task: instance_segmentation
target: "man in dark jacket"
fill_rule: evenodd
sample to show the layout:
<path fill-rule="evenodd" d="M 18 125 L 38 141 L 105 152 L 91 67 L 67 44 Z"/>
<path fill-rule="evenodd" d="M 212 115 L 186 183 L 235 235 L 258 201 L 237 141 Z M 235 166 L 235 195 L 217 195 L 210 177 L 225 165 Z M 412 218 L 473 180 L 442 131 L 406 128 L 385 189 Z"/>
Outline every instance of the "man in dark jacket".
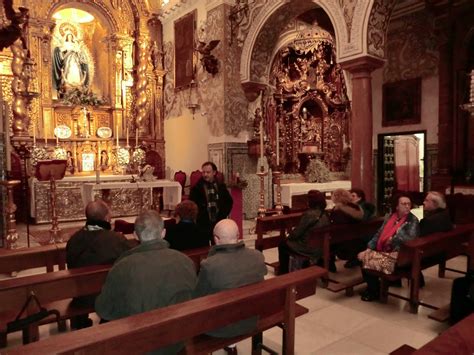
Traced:
<path fill-rule="evenodd" d="M 111 264 L 124 252 L 131 248 L 124 235 L 111 231 L 110 219 L 111 221 L 111 212 L 109 207 L 102 199 L 98 199 L 87 204 L 85 211 L 86 217 L 86 225 L 74 234 L 70 238 L 66 246 L 66 260 L 69 269 L 95 265 Z M 77 329 L 85 328 L 92 325 L 92 320 L 87 315 L 74 317 L 71 321 L 71 327 Z M 74 303 L 85 305 L 94 305 L 95 295 L 75 298 Z"/>
<path fill-rule="evenodd" d="M 191 190 L 189 199 L 193 201 L 197 204 L 198 208 L 197 224 L 199 228 L 207 233 L 209 239 L 213 244 L 212 232 L 215 225 L 221 220 L 226 218 L 230 213 L 232 208 L 233 202 L 232 198 L 226 186 L 223 182 L 217 180 L 217 166 L 212 162 L 205 162 L 202 166 L 202 177 Z"/>
<path fill-rule="evenodd" d="M 267 272 L 263 254 L 259 251 L 247 248 L 242 240 L 239 241 L 239 230 L 237 225 L 232 219 L 226 219 L 217 223 L 213 232 L 216 245 L 212 247 L 206 259 L 202 261 L 196 288 L 194 292 L 194 297 L 199 297 L 229 289 L 235 288 L 254 283 L 259 282 L 264 280 L 264 276 Z M 255 328 L 257 319 L 251 318 L 224 327 L 220 329 L 207 333 L 216 337 L 226 338 L 244 334 Z M 224 349 L 229 353 L 236 354 L 237 352 L 235 347 Z"/>
<path fill-rule="evenodd" d="M 196 284 L 196 274 L 194 263 L 185 255 L 175 250 L 170 249 L 168 243 L 162 239 L 165 233 L 163 220 L 156 211 L 147 211 L 140 214 L 135 221 L 135 232 L 140 240 L 140 245 L 124 253 L 116 262 L 108 274 L 101 293 L 96 299 L 95 308 L 98 315 L 104 320 L 108 321 L 118 319 L 185 301 L 190 300 Z M 174 354 L 182 347 L 182 344 L 174 344 L 155 353 Z"/>
<path fill-rule="evenodd" d="M 446 207 L 446 203 L 444 195 L 436 191 L 429 191 L 427 194 L 423 203 L 424 218 L 420 222 L 420 236 L 425 236 L 433 233 L 440 232 L 445 232 L 453 229 L 453 225 L 449 213 Z"/>
<path fill-rule="evenodd" d="M 444 195 L 436 191 L 429 191 L 426 196 L 423 205 L 424 218 L 420 222 L 420 237 L 426 236 L 435 233 L 449 231 L 453 229 L 453 224 L 452 224 L 448 209 L 446 207 L 446 203 Z M 420 287 L 424 287 L 425 281 L 423 274 L 420 271 Z"/>

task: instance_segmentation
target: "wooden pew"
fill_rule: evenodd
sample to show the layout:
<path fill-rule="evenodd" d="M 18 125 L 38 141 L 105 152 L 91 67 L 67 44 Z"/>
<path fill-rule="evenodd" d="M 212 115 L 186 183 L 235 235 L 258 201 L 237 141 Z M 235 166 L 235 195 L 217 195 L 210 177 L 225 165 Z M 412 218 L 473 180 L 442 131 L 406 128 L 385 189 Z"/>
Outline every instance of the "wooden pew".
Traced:
<path fill-rule="evenodd" d="M 6 346 L 7 326 L 19 313 L 31 292 L 34 292 L 44 308 L 58 310 L 62 321 L 77 315 L 94 312 L 93 307 L 80 307 L 71 305 L 71 298 L 100 293 L 103 283 L 111 265 L 101 265 L 54 272 L 28 276 L 0 281 L 0 347 Z M 204 247 L 183 251 L 194 263 L 198 272 L 201 260 L 207 257 L 210 247 Z M 24 343 L 38 340 L 38 323 L 24 333 Z M 65 257 L 65 248 L 57 248 L 56 253 Z M 51 323 L 55 320 L 50 317 L 42 321 L 41 324 Z M 26 314 L 28 315 L 36 312 L 37 308 L 28 308 Z"/>
<path fill-rule="evenodd" d="M 332 225 L 321 228 L 314 229 L 313 231 L 307 240 L 308 246 L 315 249 L 322 249 L 324 262 L 323 266 L 325 269 L 329 269 L 330 256 L 331 252 L 331 246 L 345 242 L 362 238 L 374 235 L 376 231 L 380 228 L 385 218 L 381 217 L 371 219 L 371 220 L 355 224 L 348 224 Z M 339 292 L 345 289 L 346 295 L 351 296 L 353 295 L 353 287 L 364 282 L 361 276 L 349 282 L 339 282 L 334 279 L 326 279 L 330 282 L 327 285 L 328 290 L 335 292 Z M 307 258 L 295 252 L 291 252 L 290 255 Z"/>
<path fill-rule="evenodd" d="M 467 249 L 472 264 L 474 253 L 474 224 L 458 225 L 452 231 L 446 232 L 435 233 L 431 235 L 409 241 L 402 245 L 399 253 L 395 270 L 393 274 L 387 275 L 374 271 L 368 271 L 381 278 L 381 301 L 385 303 L 388 295 L 407 300 L 410 304 L 410 312 L 417 313 L 419 304 L 434 309 L 439 309 L 435 306 L 421 302 L 419 298 L 419 279 L 421 270 L 444 262 L 461 254 L 467 251 L 464 243 L 468 243 Z M 409 298 L 388 292 L 388 283 L 403 278 L 407 278 L 411 280 L 410 285 L 410 294 Z"/>
<path fill-rule="evenodd" d="M 4 280 L 0 282 L 0 326 L 1 346 L 6 346 L 7 325 L 17 317 L 32 291 L 36 295 L 42 306 L 49 310 L 54 309 L 58 310 L 62 321 L 76 315 L 94 312 L 94 308 L 75 307 L 71 304 L 72 298 L 82 296 L 93 294 L 100 293 L 104 281 L 111 266 L 109 265 L 100 265 L 68 270 L 63 270 L 55 272 L 22 277 L 8 280 Z M 39 337 L 38 328 L 38 323 L 31 325 L 24 333 L 24 342 L 36 341 Z M 38 310 L 32 302 L 26 310 L 26 315 L 35 314 Z M 41 323 L 46 323 L 54 321 L 53 319 L 46 319 Z"/>
<path fill-rule="evenodd" d="M 19 249 L 12 250 L 0 249 L 0 273 L 11 274 L 11 273 L 33 268 L 46 267 L 46 272 L 53 272 L 56 265 L 58 266 L 59 270 L 64 270 L 66 265 L 65 253 L 59 253 L 57 248 L 61 248 L 63 243 L 56 245 L 50 245 Z"/>
<path fill-rule="evenodd" d="M 259 217 L 256 220 L 256 230 L 257 238 L 255 242 L 255 249 L 262 251 L 268 249 L 278 247 L 278 245 L 288 232 L 292 230 L 300 221 L 302 214 L 302 212 L 288 214 Z M 278 271 L 278 261 L 273 263 L 266 263 L 275 269 L 276 274 Z M 278 230 L 279 235 L 275 236 L 263 237 L 264 235 Z"/>
<path fill-rule="evenodd" d="M 65 353 L 69 354 L 76 353 L 99 354 L 109 353 L 120 354 L 141 353 L 154 350 L 181 341 L 187 341 L 187 353 L 200 354 L 209 353 L 253 335 L 254 353 L 260 353 L 261 349 L 257 347 L 262 331 L 282 323 L 284 327 L 282 342 L 283 354 L 294 354 L 295 318 L 297 311 L 296 300 L 315 294 L 317 279 L 326 275 L 327 271 L 318 267 L 312 267 L 289 274 L 269 279 L 259 283 L 225 291 L 167 307 L 151 311 L 70 333 L 48 338 L 36 343 L 7 350 L 7 354 L 34 353 Z M 228 339 L 208 337 L 200 334 L 253 316 L 259 316 L 257 329 L 250 334 Z"/>

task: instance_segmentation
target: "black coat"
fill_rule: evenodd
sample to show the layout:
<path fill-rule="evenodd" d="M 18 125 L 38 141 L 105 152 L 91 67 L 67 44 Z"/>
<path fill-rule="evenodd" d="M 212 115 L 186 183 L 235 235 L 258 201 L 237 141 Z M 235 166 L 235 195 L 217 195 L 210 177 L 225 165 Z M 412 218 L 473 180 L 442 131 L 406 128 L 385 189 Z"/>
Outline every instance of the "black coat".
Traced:
<path fill-rule="evenodd" d="M 444 232 L 452 230 L 453 226 L 448 210 L 439 208 L 428 214 L 420 221 L 420 236 L 425 236 L 433 233 L 440 232 Z"/>
<path fill-rule="evenodd" d="M 207 199 L 204 184 L 205 186 L 205 181 L 201 178 L 195 186 L 191 189 L 189 199 L 193 201 L 197 204 L 198 208 L 197 224 L 200 229 L 208 231 L 211 233 L 215 223 L 210 222 L 207 206 Z M 225 184 L 223 183 L 217 183 L 217 190 L 218 198 L 217 203 L 218 213 L 216 222 L 226 218 L 230 213 L 232 209 L 233 201 L 231 196 Z"/>
<path fill-rule="evenodd" d="M 165 240 L 170 244 L 170 248 L 181 251 L 183 250 L 199 248 L 200 247 L 209 246 L 209 240 L 208 235 L 199 229 L 195 223 L 186 221 L 181 221 L 177 224 L 169 227 L 166 232 Z"/>

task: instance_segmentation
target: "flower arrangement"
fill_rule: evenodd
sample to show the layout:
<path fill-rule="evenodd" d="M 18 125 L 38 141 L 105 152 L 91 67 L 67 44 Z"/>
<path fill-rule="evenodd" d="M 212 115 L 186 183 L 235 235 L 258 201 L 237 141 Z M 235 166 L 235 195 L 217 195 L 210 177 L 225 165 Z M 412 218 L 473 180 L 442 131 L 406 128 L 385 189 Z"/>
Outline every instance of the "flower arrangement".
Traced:
<path fill-rule="evenodd" d="M 140 148 L 136 148 L 132 154 L 130 161 L 133 164 L 141 165 L 144 162 L 145 158 L 145 152 L 144 150 Z"/>
<path fill-rule="evenodd" d="M 63 160 L 67 160 L 67 153 L 65 149 L 61 147 L 55 147 L 53 154 L 54 158 L 57 159 Z"/>
<path fill-rule="evenodd" d="M 314 182 L 319 183 L 326 182 L 330 181 L 330 172 L 324 162 L 318 159 L 311 159 L 306 169 L 305 173 L 306 181 L 311 183 Z"/>
<path fill-rule="evenodd" d="M 67 105 L 71 105 L 94 106 L 102 105 L 107 102 L 105 99 L 101 99 L 89 89 L 84 89 L 74 88 L 74 89 L 67 91 L 62 98 L 62 102 Z"/>
<path fill-rule="evenodd" d="M 117 151 L 117 165 L 121 166 L 125 166 L 129 164 L 130 160 L 130 154 L 128 150 L 126 148 L 120 147 Z"/>
<path fill-rule="evenodd" d="M 32 166 L 36 166 L 39 160 L 47 160 L 49 159 L 49 155 L 46 149 L 42 147 L 38 147 L 34 146 L 32 151 L 31 154 L 31 162 Z"/>

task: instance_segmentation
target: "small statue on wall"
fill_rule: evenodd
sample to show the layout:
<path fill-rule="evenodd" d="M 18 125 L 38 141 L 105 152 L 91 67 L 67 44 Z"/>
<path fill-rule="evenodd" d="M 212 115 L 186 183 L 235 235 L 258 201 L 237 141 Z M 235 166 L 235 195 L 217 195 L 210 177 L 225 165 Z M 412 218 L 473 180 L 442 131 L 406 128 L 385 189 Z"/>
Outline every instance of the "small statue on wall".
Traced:
<path fill-rule="evenodd" d="M 0 29 L 0 51 L 10 46 L 19 38 L 21 39 L 23 48 L 28 50 L 27 39 L 28 26 L 29 14 L 29 10 L 23 7 L 19 7 L 19 12 L 16 12 L 13 8 L 13 0 L 4 0 L 3 3 L 5 14 L 7 19 L 11 21 L 11 24 Z"/>
<path fill-rule="evenodd" d="M 219 69 L 218 64 L 218 60 L 215 56 L 211 54 L 211 51 L 219 44 L 220 40 L 211 40 L 208 44 L 204 42 L 200 41 L 198 47 L 197 45 L 196 51 L 200 53 L 201 57 L 200 61 L 204 68 L 207 72 L 213 75 L 217 74 Z"/>

